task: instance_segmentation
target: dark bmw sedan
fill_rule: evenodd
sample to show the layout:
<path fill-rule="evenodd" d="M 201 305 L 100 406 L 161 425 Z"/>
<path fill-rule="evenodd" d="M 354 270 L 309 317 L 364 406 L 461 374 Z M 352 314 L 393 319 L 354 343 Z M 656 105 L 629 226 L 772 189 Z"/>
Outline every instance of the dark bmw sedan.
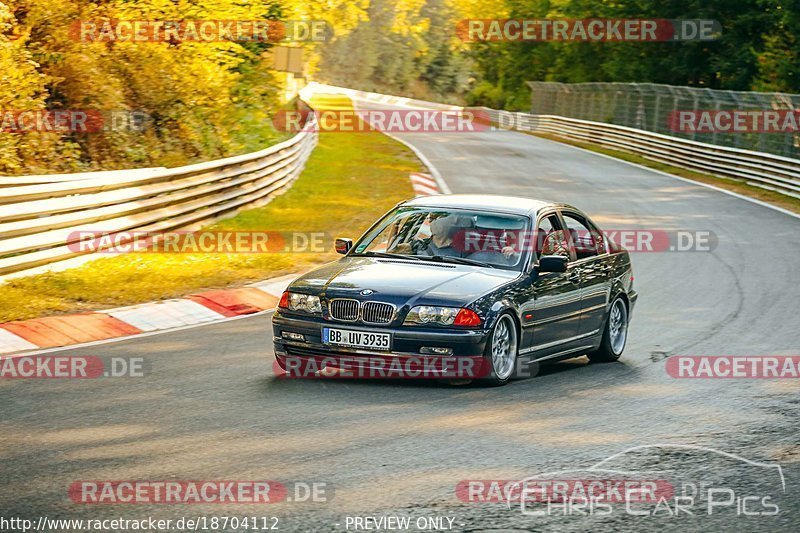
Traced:
<path fill-rule="evenodd" d="M 288 286 L 273 317 L 274 344 L 277 363 L 286 370 L 289 360 L 325 361 L 325 367 L 377 357 L 404 360 L 450 362 L 465 358 L 480 361 L 479 377 L 492 385 L 508 383 L 521 363 L 557 360 L 586 354 L 592 362 L 618 360 L 625 346 L 629 321 L 636 297 L 629 253 L 604 239 L 602 231 L 584 213 L 569 205 L 509 197 L 482 195 L 445 195 L 424 197 L 401 203 L 372 226 L 357 242 L 344 238 L 336 239 L 336 250 L 345 257 L 303 275 Z"/>

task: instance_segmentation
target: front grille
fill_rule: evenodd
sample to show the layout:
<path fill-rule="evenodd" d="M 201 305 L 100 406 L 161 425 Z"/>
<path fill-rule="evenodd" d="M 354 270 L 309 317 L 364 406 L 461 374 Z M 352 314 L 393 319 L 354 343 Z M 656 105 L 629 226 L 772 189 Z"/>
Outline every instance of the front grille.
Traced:
<path fill-rule="evenodd" d="M 368 302 L 362 303 L 357 300 L 351 299 L 340 298 L 330 300 L 329 305 L 329 313 L 331 317 L 336 320 L 351 322 L 355 322 L 359 319 L 365 323 L 380 324 L 386 324 L 390 323 L 394 315 L 395 307 L 391 304 L 379 302 Z"/>
<path fill-rule="evenodd" d="M 391 322 L 394 312 L 394 306 L 385 303 L 375 302 L 365 302 L 362 311 L 362 320 L 367 323 L 378 323 L 383 324 Z"/>
<path fill-rule="evenodd" d="M 358 318 L 360 303 L 359 301 L 352 299 L 334 299 L 329 302 L 329 312 L 332 318 L 343 321 L 354 321 Z"/>

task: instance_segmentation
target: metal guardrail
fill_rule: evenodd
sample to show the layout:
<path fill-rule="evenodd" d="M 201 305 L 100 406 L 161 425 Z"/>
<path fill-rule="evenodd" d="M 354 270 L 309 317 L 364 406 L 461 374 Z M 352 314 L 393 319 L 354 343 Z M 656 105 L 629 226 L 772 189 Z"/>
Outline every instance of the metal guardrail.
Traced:
<path fill-rule="evenodd" d="M 101 171 L 67 174 L 33 175 L 11 176 L 0 176 L 0 187 L 4 187 L 61 182 L 75 181 L 105 177 L 112 179 L 122 176 L 129 176 L 133 174 L 150 174 L 158 171 L 165 170 L 165 167 L 151 167 L 125 170 Z"/>
<path fill-rule="evenodd" d="M 501 128 L 527 132 L 544 133 L 641 155 L 646 158 L 678 167 L 744 181 L 748 184 L 798 198 L 800 198 L 800 160 L 761 152 L 726 147 L 669 136 L 628 127 L 550 115 L 534 115 L 526 113 L 510 112 L 484 108 L 489 115 L 492 123 Z"/>
<path fill-rule="evenodd" d="M 260 203 L 286 189 L 299 175 L 318 138 L 316 127 L 310 127 L 288 140 L 258 152 L 181 167 L 166 169 L 159 168 L 53 176 L 7 177 L 0 187 L 0 276 L 72 258 L 79 255 L 80 232 L 111 235 L 127 231 L 156 232 L 184 228 L 190 225 L 210 221 L 249 205 Z M 9 185 L 13 179 L 22 185 Z"/>
<path fill-rule="evenodd" d="M 352 89 L 319 83 L 317 82 L 310 82 L 300 93 L 303 99 L 308 100 L 313 95 L 317 93 L 334 94 L 342 94 L 356 100 L 363 100 L 379 104 L 384 104 L 388 106 L 398 106 L 423 109 L 454 110 L 458 110 L 463 109 L 458 106 L 414 99 L 408 97 L 389 95 Z"/>

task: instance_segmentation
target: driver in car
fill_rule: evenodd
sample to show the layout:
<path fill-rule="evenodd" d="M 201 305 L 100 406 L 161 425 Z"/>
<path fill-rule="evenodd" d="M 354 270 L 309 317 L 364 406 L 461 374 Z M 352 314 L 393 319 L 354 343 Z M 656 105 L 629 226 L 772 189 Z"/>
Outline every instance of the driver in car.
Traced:
<path fill-rule="evenodd" d="M 391 252 L 417 255 L 422 256 L 440 256 L 461 257 L 461 252 L 453 247 L 453 239 L 457 232 L 472 226 L 472 220 L 468 217 L 461 217 L 453 214 L 437 217 L 431 220 L 430 214 L 419 227 L 410 242 L 398 243 L 390 249 Z"/>
<path fill-rule="evenodd" d="M 474 228 L 475 223 L 472 217 L 466 217 L 452 214 L 433 218 L 427 217 L 410 242 L 398 244 L 391 248 L 391 252 L 410 254 L 421 256 L 434 256 L 464 257 L 464 251 L 454 245 L 454 239 L 459 233 Z M 500 264 L 506 263 L 515 264 L 518 253 L 513 246 L 505 246 L 499 251 L 490 251 L 471 253 L 468 258 L 485 262 Z"/>
<path fill-rule="evenodd" d="M 431 238 L 427 246 L 418 252 L 417 255 L 441 256 L 461 257 L 461 253 L 453 247 L 453 239 L 455 234 L 459 231 L 471 226 L 471 218 L 467 221 L 461 220 L 465 217 L 461 217 L 454 215 L 448 215 L 446 216 L 437 218 L 430 223 Z"/>

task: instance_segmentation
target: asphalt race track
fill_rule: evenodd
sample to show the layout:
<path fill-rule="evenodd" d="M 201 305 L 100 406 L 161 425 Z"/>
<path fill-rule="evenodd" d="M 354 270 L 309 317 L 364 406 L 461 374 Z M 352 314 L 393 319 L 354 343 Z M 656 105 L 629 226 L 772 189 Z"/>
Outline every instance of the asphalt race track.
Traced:
<path fill-rule="evenodd" d="M 65 518 L 175 518 L 196 516 L 276 516 L 280 531 L 346 531 L 348 516 L 452 517 L 454 531 L 625 530 L 797 530 L 800 520 L 797 492 L 800 487 L 799 381 L 795 380 L 674 379 L 665 372 L 665 359 L 672 355 L 797 355 L 800 344 L 799 285 L 800 219 L 714 190 L 546 140 L 514 132 L 489 131 L 477 133 L 404 134 L 436 166 L 454 193 L 508 194 L 568 202 L 588 212 L 602 228 L 708 231 L 719 241 L 712 251 L 632 253 L 639 295 L 625 353 L 618 363 L 592 366 L 582 357 L 543 368 L 538 375 L 497 389 L 412 381 L 286 380 L 273 377 L 269 313 L 202 327 L 64 351 L 67 355 L 95 355 L 103 358 L 144 356 L 147 364 L 145 377 L 89 380 L 0 380 L 0 507 L 6 516 Z M 771 495 L 779 514 L 746 516 L 734 506 L 695 507 L 693 515 L 632 516 L 622 504 L 607 515 L 554 512 L 547 516 L 524 515 L 517 504 L 460 502 L 454 490 L 461 480 L 519 479 L 567 469 L 585 469 L 613 455 L 640 445 L 660 445 L 615 457 L 613 467 L 629 472 L 664 472 L 735 487 L 736 497 Z M 329 501 L 309 503 L 286 502 L 269 505 L 78 505 L 69 500 L 66 489 L 77 480 L 271 480 L 327 483 Z M 785 477 L 785 491 L 775 473 L 751 462 L 779 464 Z M 705 447 L 735 455 L 742 460 L 708 451 Z"/>

